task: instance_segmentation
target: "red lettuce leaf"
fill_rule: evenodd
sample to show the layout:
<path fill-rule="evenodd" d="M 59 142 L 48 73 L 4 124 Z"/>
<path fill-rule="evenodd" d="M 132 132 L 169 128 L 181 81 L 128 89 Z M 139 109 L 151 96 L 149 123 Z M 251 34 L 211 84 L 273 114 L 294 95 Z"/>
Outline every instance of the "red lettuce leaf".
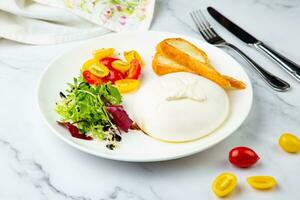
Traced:
<path fill-rule="evenodd" d="M 77 127 L 69 122 L 61 122 L 57 121 L 58 124 L 64 127 L 69 130 L 69 131 L 72 136 L 73 137 L 86 140 L 92 140 L 93 138 L 84 134 L 80 133 Z"/>
<path fill-rule="evenodd" d="M 131 120 L 126 112 L 121 105 L 108 105 L 106 108 L 108 113 L 111 115 L 113 123 L 119 128 L 125 132 L 129 132 L 128 131 L 133 123 L 133 121 Z"/>

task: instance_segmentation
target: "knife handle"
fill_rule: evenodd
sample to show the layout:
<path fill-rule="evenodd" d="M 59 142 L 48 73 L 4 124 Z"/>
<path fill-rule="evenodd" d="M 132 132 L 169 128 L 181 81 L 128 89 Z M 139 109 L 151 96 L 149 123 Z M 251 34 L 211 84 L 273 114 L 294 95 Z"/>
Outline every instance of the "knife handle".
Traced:
<path fill-rule="evenodd" d="M 287 91 L 290 87 L 289 83 L 288 83 L 276 76 L 267 71 L 249 57 L 238 48 L 235 46 L 229 43 L 226 43 L 222 45 L 224 45 L 232 49 L 233 50 L 245 60 L 249 65 L 253 67 L 256 72 L 260 75 L 271 88 L 277 91 Z"/>
<path fill-rule="evenodd" d="M 300 66 L 294 62 L 277 52 L 270 47 L 261 42 L 260 42 L 252 44 L 255 46 L 253 47 L 255 47 L 267 55 L 271 58 L 277 63 L 287 72 L 292 76 L 298 81 L 300 81 Z"/>

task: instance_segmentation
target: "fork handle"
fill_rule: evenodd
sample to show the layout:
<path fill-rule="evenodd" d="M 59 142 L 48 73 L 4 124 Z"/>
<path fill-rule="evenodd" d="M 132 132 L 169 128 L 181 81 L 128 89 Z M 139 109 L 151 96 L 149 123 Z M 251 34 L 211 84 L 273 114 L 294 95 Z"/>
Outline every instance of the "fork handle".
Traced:
<path fill-rule="evenodd" d="M 277 52 L 270 47 L 261 42 L 258 42 L 252 45 L 267 55 L 276 62 L 287 72 L 292 76 L 298 81 L 300 81 L 300 66 L 294 62 Z"/>
<path fill-rule="evenodd" d="M 232 49 L 233 50 L 245 60 L 265 81 L 271 88 L 277 91 L 287 91 L 290 87 L 289 83 L 288 83 L 276 76 L 272 74 L 264 69 L 258 64 L 249 57 L 238 48 L 232 44 L 228 43 L 226 43 L 222 45 L 224 45 Z"/>

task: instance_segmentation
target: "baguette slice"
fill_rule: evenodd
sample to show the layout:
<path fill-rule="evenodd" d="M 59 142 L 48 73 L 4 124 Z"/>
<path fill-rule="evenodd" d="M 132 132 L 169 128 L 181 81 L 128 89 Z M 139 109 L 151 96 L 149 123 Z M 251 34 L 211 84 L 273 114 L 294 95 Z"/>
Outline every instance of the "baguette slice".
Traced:
<path fill-rule="evenodd" d="M 187 41 L 180 38 L 168 38 L 159 43 L 157 47 L 157 52 L 162 55 L 168 58 L 173 60 L 179 64 L 185 66 L 196 73 L 209 79 L 216 83 L 225 89 L 230 89 L 231 85 L 229 81 L 221 76 L 222 75 L 209 65 L 208 59 L 206 53 Z"/>
<path fill-rule="evenodd" d="M 205 52 L 198 48 L 196 46 L 185 40 L 180 38 L 167 38 L 159 43 L 156 48 L 157 52 L 171 59 L 176 61 L 178 63 L 185 66 L 193 68 L 196 65 L 200 66 L 204 65 L 209 62 L 208 58 Z M 209 67 L 213 71 L 217 71 L 210 67 Z"/>
<path fill-rule="evenodd" d="M 187 67 L 183 65 L 179 64 L 173 60 L 166 57 L 158 53 L 156 53 L 153 59 L 152 64 L 153 71 L 158 75 L 160 76 L 163 75 L 170 73 L 179 72 L 188 72 L 197 74 L 198 73 L 194 71 Z M 243 89 L 247 86 L 242 82 L 240 81 L 228 76 L 223 75 L 221 76 L 230 82 L 230 87 L 229 87 L 225 89 Z"/>
<path fill-rule="evenodd" d="M 240 89 L 238 90 L 244 89 L 246 88 L 246 84 L 243 82 L 232 77 L 226 75 L 222 75 L 223 77 L 229 81 L 231 85 L 231 89 Z"/>
<path fill-rule="evenodd" d="M 152 66 L 153 70 L 156 74 L 160 76 L 163 75 L 170 73 L 179 72 L 186 72 L 195 73 L 192 70 L 184 66 L 179 64 L 172 60 L 158 53 L 156 53 L 152 61 Z"/>

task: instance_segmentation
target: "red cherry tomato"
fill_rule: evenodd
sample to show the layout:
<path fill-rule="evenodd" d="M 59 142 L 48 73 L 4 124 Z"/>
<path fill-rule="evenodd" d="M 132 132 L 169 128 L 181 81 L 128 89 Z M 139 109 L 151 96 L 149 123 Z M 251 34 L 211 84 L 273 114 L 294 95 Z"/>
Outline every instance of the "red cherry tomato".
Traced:
<path fill-rule="evenodd" d="M 83 71 L 82 75 L 86 82 L 91 85 L 99 85 L 101 81 L 102 80 L 98 77 L 92 74 L 90 71 L 86 70 L 84 71 Z"/>
<path fill-rule="evenodd" d="M 112 57 L 106 57 L 102 59 L 101 58 L 100 63 L 104 65 L 110 69 L 112 69 L 112 62 L 116 60 L 120 60 L 120 59 Z"/>
<path fill-rule="evenodd" d="M 137 59 L 133 59 L 130 63 L 130 70 L 129 68 L 128 73 L 126 79 L 138 79 L 141 73 L 141 65 Z"/>
<path fill-rule="evenodd" d="M 241 147 L 236 147 L 232 149 L 229 153 L 229 160 L 234 166 L 242 168 L 246 168 L 251 166 L 253 165 L 260 159 L 256 152 L 251 149 L 247 147 L 239 146 Z"/>
<path fill-rule="evenodd" d="M 123 74 L 120 72 L 114 69 L 110 69 L 108 76 L 107 76 L 103 78 L 102 79 L 103 82 L 105 83 L 111 81 L 113 83 L 115 83 L 115 81 L 120 80 L 125 78 Z"/>

